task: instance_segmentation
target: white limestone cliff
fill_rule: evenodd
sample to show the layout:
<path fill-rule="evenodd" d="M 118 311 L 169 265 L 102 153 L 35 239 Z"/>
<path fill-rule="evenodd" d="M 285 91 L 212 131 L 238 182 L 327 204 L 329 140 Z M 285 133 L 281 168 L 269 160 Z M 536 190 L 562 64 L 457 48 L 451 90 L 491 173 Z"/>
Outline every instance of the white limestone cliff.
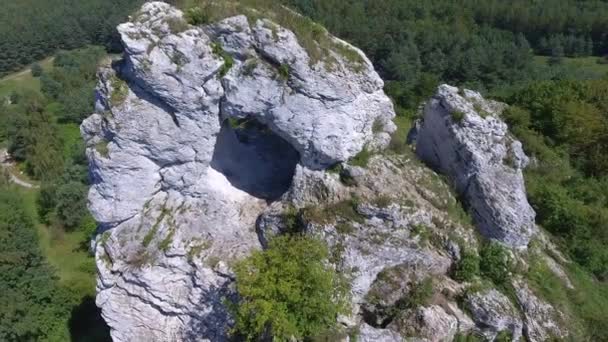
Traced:
<path fill-rule="evenodd" d="M 357 56 L 357 68 L 337 51 L 326 51 L 334 57 L 331 72 L 322 61 L 314 63 L 293 33 L 266 20 L 259 20 L 250 24 L 245 16 L 235 16 L 205 27 L 190 26 L 185 23 L 182 12 L 162 2 L 149 2 L 144 5 L 133 20 L 118 27 L 125 50 L 123 60 L 101 71 L 95 113 L 84 122 L 81 130 L 86 142 L 92 180 L 89 196 L 90 210 L 104 231 L 94 242 L 99 271 L 97 301 L 116 341 L 223 340 L 226 336 L 230 320 L 222 303 L 232 279 L 227 264 L 260 246 L 254 228 L 256 220 L 269 201 L 278 199 L 294 184 L 296 189 L 301 175 L 347 160 L 366 148 L 382 148 L 394 130 L 392 103 L 382 91 L 383 83 L 366 57 L 357 49 L 335 38 L 329 38 Z"/>

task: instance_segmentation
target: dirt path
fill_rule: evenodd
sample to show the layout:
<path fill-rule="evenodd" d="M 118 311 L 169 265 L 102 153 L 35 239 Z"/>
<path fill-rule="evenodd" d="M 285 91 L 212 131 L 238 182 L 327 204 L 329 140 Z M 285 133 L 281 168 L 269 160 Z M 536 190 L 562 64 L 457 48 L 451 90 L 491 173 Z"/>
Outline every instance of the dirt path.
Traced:
<path fill-rule="evenodd" d="M 28 67 L 28 68 L 19 72 L 12 74 L 9 75 L 1 79 L 0 80 L 1 81 L 6 81 L 18 78 L 30 72 L 31 68 Z"/>
<path fill-rule="evenodd" d="M 8 170 L 11 181 L 16 184 L 23 187 L 28 188 L 38 188 L 39 186 L 28 182 L 20 178 L 13 172 L 13 168 L 14 164 L 11 160 L 10 155 L 8 154 L 6 149 L 0 149 L 0 166 L 4 169 Z"/>
<path fill-rule="evenodd" d="M 31 68 L 32 64 L 31 65 L 22 70 L 8 75 L 2 78 L 0 78 L 0 82 L 12 80 L 20 78 L 25 75 L 31 72 Z M 54 59 L 54 57 L 50 57 L 38 62 L 38 64 L 43 65 L 49 64 L 50 65 Z"/>

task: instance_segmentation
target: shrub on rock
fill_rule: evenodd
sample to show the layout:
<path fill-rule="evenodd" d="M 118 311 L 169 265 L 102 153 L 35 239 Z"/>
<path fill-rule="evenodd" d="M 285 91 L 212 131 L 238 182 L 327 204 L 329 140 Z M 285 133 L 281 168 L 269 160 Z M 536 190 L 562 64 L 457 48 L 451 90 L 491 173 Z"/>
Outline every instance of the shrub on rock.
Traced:
<path fill-rule="evenodd" d="M 329 252 L 324 243 L 315 239 L 298 236 L 280 236 L 271 240 L 267 250 L 255 252 L 247 258 L 237 263 L 235 269 L 237 290 L 239 295 L 239 302 L 232 306 L 233 313 L 236 323 L 234 333 L 251 340 L 271 336 L 276 340 L 288 340 L 293 337 L 299 340 L 305 337 L 315 335 L 320 332 L 330 330 L 335 326 L 338 314 L 345 313 L 347 306 L 346 289 L 344 281 L 327 262 Z"/>

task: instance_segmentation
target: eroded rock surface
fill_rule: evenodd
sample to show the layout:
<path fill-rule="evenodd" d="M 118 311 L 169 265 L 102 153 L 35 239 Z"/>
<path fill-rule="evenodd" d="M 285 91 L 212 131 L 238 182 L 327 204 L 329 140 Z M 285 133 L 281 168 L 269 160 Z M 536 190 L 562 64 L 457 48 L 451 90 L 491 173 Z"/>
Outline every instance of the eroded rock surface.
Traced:
<path fill-rule="evenodd" d="M 363 323 L 360 329 L 357 337 L 357 341 L 368 342 L 391 342 L 400 341 L 402 338 L 399 333 L 391 330 L 383 329 L 377 329 L 367 324 Z"/>
<path fill-rule="evenodd" d="M 425 106 L 423 119 L 416 136 L 416 153 L 429 165 L 450 178 L 457 192 L 465 198 L 478 227 L 482 234 L 512 247 L 525 247 L 536 230 L 534 220 L 536 214 L 527 201 L 522 170 L 529 162 L 522 149 L 522 145 L 509 134 L 507 125 L 498 117 L 505 105 L 483 99 L 479 93 L 467 90 L 463 90 L 443 84 L 438 89 L 437 93 Z"/>
<path fill-rule="evenodd" d="M 458 322 L 457 318 L 449 314 L 439 305 L 432 305 L 428 307 L 421 307 L 413 310 L 402 324 L 407 327 L 407 335 L 419 337 L 418 338 L 423 341 L 452 341 L 458 330 Z"/>
<path fill-rule="evenodd" d="M 533 342 L 547 341 L 553 339 L 562 339 L 566 337 L 566 329 L 562 325 L 564 320 L 562 314 L 550 305 L 536 296 L 526 283 L 521 280 L 516 280 L 514 285 L 518 302 L 522 310 L 525 324 L 523 332 L 527 340 Z"/>
<path fill-rule="evenodd" d="M 505 331 L 509 332 L 513 341 L 519 340 L 522 336 L 522 332 L 523 324 L 517 309 L 511 301 L 502 293 L 494 289 L 490 289 L 468 294 L 465 300 L 466 307 L 471 314 L 474 321 L 482 327 L 484 335 L 489 339 L 492 340 L 496 337 L 498 333 Z"/>

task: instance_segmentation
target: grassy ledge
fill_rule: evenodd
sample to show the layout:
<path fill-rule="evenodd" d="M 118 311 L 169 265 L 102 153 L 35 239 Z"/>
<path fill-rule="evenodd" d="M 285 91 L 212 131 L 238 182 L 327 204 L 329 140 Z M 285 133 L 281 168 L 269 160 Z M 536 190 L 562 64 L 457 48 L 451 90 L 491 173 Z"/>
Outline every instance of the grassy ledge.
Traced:
<path fill-rule="evenodd" d="M 182 0 L 176 5 L 184 10 L 186 19 L 190 24 L 197 25 L 208 24 L 219 21 L 228 17 L 242 14 L 246 16 L 252 25 L 259 19 L 268 18 L 277 24 L 290 30 L 295 34 L 301 46 L 305 49 L 309 56 L 311 66 L 323 61 L 327 68 L 332 68 L 337 61 L 331 52 L 343 57 L 348 67 L 357 72 L 362 71 L 366 63 L 361 54 L 353 47 L 331 36 L 323 26 L 272 0 L 251 0 L 229 1 L 195 0 Z M 272 29 L 274 38 L 278 39 L 276 29 Z"/>

